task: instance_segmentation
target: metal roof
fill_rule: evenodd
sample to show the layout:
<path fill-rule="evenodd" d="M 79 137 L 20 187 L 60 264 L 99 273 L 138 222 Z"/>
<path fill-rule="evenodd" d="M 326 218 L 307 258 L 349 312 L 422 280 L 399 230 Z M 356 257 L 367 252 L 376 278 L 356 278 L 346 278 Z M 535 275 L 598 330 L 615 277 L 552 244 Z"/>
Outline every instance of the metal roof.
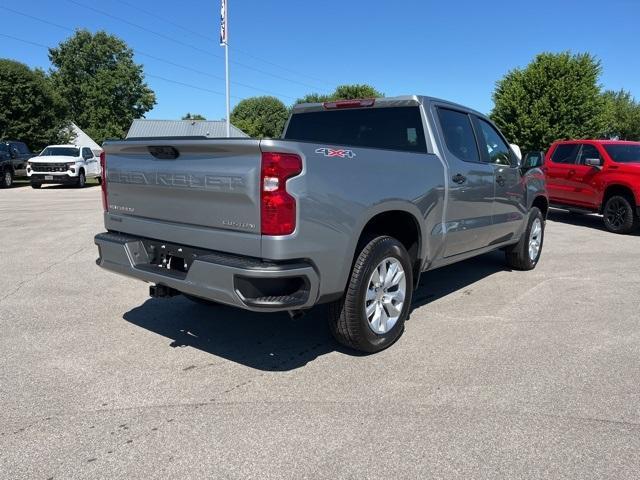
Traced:
<path fill-rule="evenodd" d="M 200 136 L 211 138 L 221 138 L 226 137 L 226 121 L 186 120 L 167 120 L 135 119 L 132 124 L 125 138 L 155 137 L 178 137 L 183 136 L 187 137 Z M 248 135 L 236 127 L 232 123 L 231 128 L 231 137 L 248 137 Z"/>

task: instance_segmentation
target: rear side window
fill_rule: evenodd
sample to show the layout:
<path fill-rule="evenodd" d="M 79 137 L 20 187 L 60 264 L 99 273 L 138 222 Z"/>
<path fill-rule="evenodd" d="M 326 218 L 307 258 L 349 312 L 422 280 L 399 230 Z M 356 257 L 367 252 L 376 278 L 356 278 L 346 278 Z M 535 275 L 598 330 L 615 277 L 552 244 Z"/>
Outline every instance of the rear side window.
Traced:
<path fill-rule="evenodd" d="M 22 154 L 29 154 L 30 152 L 28 148 L 25 144 L 21 142 L 17 142 L 16 145 L 18 151 Z"/>
<path fill-rule="evenodd" d="M 443 108 L 438 108 L 438 114 L 443 133 L 448 150 L 461 160 L 472 162 L 479 162 L 480 159 L 475 137 L 470 118 L 468 114 Z"/>
<path fill-rule="evenodd" d="M 338 144 L 371 148 L 376 148 L 415 152 L 426 152 L 426 145 L 421 115 L 418 107 L 394 107 L 392 108 L 372 108 L 333 110 L 299 113 L 292 115 L 290 122 L 285 134 L 285 139 L 318 143 Z"/>
<path fill-rule="evenodd" d="M 569 164 L 575 164 L 577 160 L 577 156 L 580 146 L 579 144 L 561 144 L 556 147 L 551 158 L 554 163 Z"/>

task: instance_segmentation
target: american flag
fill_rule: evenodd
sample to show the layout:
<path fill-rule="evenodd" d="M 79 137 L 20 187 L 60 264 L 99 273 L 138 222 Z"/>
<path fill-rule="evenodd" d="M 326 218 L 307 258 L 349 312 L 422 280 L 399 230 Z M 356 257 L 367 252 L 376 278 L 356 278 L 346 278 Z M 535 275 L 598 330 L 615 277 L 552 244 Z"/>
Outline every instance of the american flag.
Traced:
<path fill-rule="evenodd" d="M 220 45 L 223 46 L 227 45 L 228 37 L 227 11 L 227 0 L 221 0 L 221 5 L 220 18 L 221 22 L 220 29 Z"/>

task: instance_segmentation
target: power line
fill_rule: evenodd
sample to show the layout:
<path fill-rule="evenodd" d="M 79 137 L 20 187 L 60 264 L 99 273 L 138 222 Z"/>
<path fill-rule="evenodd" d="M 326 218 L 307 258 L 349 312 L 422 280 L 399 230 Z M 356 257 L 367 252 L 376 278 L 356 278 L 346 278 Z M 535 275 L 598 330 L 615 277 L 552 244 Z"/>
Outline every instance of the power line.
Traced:
<path fill-rule="evenodd" d="M 146 73 L 145 76 L 161 80 L 166 82 L 175 84 L 194 89 L 218 95 L 225 96 L 225 92 L 220 92 L 196 85 L 172 79 L 158 75 Z M 17 41 L 47 49 L 51 48 L 47 45 L 43 44 L 16 37 L 8 34 L 0 33 L 0 36 L 8 38 Z M 242 100 L 242 98 L 237 96 L 231 96 L 236 99 Z"/>
<path fill-rule="evenodd" d="M 132 49 L 136 54 L 148 57 L 160 62 L 200 74 L 201 75 L 221 80 L 224 80 L 224 77 L 212 74 L 196 69 L 192 67 L 173 62 L 139 50 Z M 74 32 L 75 30 L 69 27 L 47 20 L 6 7 L 0 6 L 2 8 L 11 12 L 37 21 L 57 27 L 66 31 Z M 294 97 L 251 85 L 236 81 L 232 81 L 233 84 L 257 91 L 290 99 L 296 99 Z M 32 43 L 38 46 L 42 46 L 44 45 L 13 37 L 9 37 L 26 43 Z"/>
<path fill-rule="evenodd" d="M 201 33 L 184 26 L 162 16 L 156 14 L 124 0 L 115 0 L 117 2 L 139 11 L 154 18 L 158 19 L 174 27 L 213 43 L 217 41 L 215 38 Z M 229 47 L 233 50 L 269 65 L 273 66 L 282 70 L 326 84 L 331 84 L 325 80 L 303 73 L 262 58 L 240 49 L 234 47 L 233 45 L 229 44 Z"/>
<path fill-rule="evenodd" d="M 202 49 L 194 45 L 187 43 L 164 34 L 144 27 L 121 17 L 116 16 L 104 11 L 82 3 L 75 0 L 65 0 L 68 2 L 81 7 L 92 11 L 121 22 L 175 43 L 215 58 L 224 58 L 220 55 L 217 55 L 207 50 Z M 307 83 L 295 80 L 282 76 L 265 71 L 237 61 L 230 61 L 232 63 L 257 72 L 280 80 L 298 84 L 310 88 L 317 89 L 318 87 Z"/>

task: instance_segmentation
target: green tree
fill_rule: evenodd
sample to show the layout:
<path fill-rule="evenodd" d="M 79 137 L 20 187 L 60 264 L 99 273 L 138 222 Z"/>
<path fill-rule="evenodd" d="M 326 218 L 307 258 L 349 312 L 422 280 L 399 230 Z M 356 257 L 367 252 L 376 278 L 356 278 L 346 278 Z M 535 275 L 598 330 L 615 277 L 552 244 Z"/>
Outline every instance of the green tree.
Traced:
<path fill-rule="evenodd" d="M 521 146 L 523 150 L 545 150 L 554 140 L 563 139 L 595 137 L 604 129 L 604 100 L 600 92 L 598 81 L 601 71 L 600 61 L 588 54 L 580 54 L 574 55 L 567 52 L 559 54 L 544 53 L 537 56 L 526 68 L 512 70 L 503 78 L 497 82 L 493 96 L 495 107 L 490 115 L 509 140 Z"/>
<path fill-rule="evenodd" d="M 622 140 L 640 140 L 640 104 L 634 99 L 630 93 L 624 90 L 618 91 L 606 91 L 603 93 L 605 126 L 602 133 L 604 137 L 610 138 L 617 137 Z"/>
<path fill-rule="evenodd" d="M 272 137 L 280 137 L 285 123 L 288 117 L 289 111 L 285 105 L 277 98 L 268 96 L 262 96 L 260 97 L 250 97 L 239 102 L 235 107 L 231 113 L 231 123 L 252 137 L 257 138 Z"/>
<path fill-rule="evenodd" d="M 369 85 L 365 84 L 347 84 L 338 86 L 331 94 L 324 94 L 312 93 L 296 100 L 296 104 L 301 103 L 321 103 L 329 101 L 344 100 L 367 98 L 379 98 L 385 95 Z"/>
<path fill-rule="evenodd" d="M 63 131 L 68 125 L 64 103 L 54 90 L 47 76 L 43 71 L 38 69 L 34 70 L 23 64 L 12 60 L 0 59 L 0 138 L 22 140 L 35 150 L 39 150 L 48 144 L 68 141 Z"/>
<path fill-rule="evenodd" d="M 206 120 L 206 119 L 203 115 L 199 114 L 195 114 L 187 113 L 186 115 L 182 117 L 182 120 Z"/>
<path fill-rule="evenodd" d="M 304 103 L 323 103 L 331 100 L 330 95 L 327 95 L 315 93 L 311 93 L 306 95 L 303 97 L 296 100 L 295 104 Z"/>
<path fill-rule="evenodd" d="M 54 67 L 51 76 L 55 88 L 67 103 L 71 119 L 99 144 L 108 138 L 122 138 L 134 119 L 141 117 L 155 105 L 155 94 L 144 81 L 142 66 L 134 62 L 132 50 L 122 40 L 103 31 L 93 34 L 86 30 L 78 30 L 75 34 L 57 47 L 49 50 L 49 57 Z"/>
<path fill-rule="evenodd" d="M 331 96 L 331 100 L 343 100 L 367 98 L 377 98 L 385 96 L 373 87 L 366 84 L 352 84 L 350 85 L 342 85 L 338 86 Z"/>

